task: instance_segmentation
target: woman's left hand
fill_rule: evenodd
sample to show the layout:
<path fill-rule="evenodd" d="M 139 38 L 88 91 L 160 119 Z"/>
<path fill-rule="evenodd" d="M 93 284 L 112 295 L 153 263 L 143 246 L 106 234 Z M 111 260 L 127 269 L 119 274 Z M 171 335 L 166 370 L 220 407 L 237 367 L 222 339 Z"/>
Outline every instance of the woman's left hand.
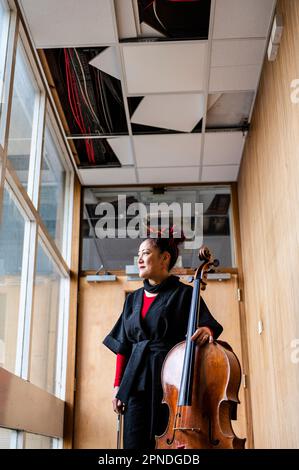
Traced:
<path fill-rule="evenodd" d="M 207 341 L 210 343 L 214 342 L 213 341 L 213 335 L 211 330 L 207 327 L 199 327 L 192 336 L 191 339 L 197 343 L 200 346 L 204 345 Z"/>

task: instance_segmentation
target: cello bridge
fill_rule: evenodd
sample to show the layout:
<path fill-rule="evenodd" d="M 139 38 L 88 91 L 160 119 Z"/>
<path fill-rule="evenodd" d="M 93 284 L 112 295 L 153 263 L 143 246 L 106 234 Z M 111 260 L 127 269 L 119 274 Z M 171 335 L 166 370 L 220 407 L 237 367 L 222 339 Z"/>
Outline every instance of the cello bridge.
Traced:
<path fill-rule="evenodd" d="M 201 430 L 200 428 L 184 427 L 177 427 L 173 428 L 173 430 L 183 431 L 187 431 L 198 432 L 198 434 Z"/>

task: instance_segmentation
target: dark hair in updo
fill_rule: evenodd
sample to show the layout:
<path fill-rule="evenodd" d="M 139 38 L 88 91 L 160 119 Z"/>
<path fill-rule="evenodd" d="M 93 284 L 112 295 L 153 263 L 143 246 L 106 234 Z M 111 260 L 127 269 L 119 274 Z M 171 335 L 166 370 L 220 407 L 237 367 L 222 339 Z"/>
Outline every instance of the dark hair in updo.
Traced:
<path fill-rule="evenodd" d="M 168 268 L 169 272 L 172 269 L 178 259 L 179 251 L 178 245 L 184 242 L 186 238 L 182 230 L 180 236 L 174 237 L 174 234 L 178 235 L 175 231 L 175 226 L 169 227 L 169 237 L 162 236 L 165 229 L 154 231 L 156 237 L 150 237 L 150 232 L 154 232 L 148 228 L 147 235 L 147 239 L 151 241 L 152 244 L 160 250 L 160 253 L 167 251 L 171 256 Z"/>

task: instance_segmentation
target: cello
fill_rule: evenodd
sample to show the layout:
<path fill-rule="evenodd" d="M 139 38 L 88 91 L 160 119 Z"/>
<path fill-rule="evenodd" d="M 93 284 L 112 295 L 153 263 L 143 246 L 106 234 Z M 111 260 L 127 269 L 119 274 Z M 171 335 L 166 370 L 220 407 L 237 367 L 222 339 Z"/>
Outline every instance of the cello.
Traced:
<path fill-rule="evenodd" d="M 159 436 L 155 436 L 156 444 L 156 449 L 240 449 L 244 448 L 246 439 L 241 439 L 236 436 L 230 421 L 237 419 L 237 406 L 240 402 L 238 396 L 241 380 L 241 368 L 237 357 L 230 346 L 226 342 L 215 340 L 202 346 L 197 345 L 191 338 L 195 332 L 199 323 L 200 313 L 200 291 L 205 290 L 207 283 L 207 274 L 220 264 L 213 256 L 206 246 L 202 246 L 199 250 L 199 259 L 202 263 L 195 272 L 192 298 L 190 310 L 186 340 L 176 345 L 170 350 L 165 358 L 161 373 L 161 377 L 163 392 L 163 406 L 167 405 L 169 409 L 169 415 L 168 424 L 164 433 Z"/>

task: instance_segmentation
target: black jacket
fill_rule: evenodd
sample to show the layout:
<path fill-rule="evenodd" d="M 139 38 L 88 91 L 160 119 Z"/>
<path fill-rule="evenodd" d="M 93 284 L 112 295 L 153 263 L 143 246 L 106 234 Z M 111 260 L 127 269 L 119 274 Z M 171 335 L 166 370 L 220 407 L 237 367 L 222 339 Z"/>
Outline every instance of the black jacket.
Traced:
<path fill-rule="evenodd" d="M 143 287 L 129 294 L 126 299 L 122 313 L 109 334 L 105 337 L 103 344 L 115 353 L 120 353 L 127 356 L 128 360 L 117 396 L 122 402 L 127 403 L 129 397 L 133 390 L 152 390 L 153 400 L 156 404 L 161 401 L 163 395 L 161 383 L 161 369 L 166 355 L 172 347 L 185 339 L 187 330 L 193 287 L 182 283 L 177 276 L 170 275 L 163 291 L 159 292 L 147 311 L 144 319 L 141 318 L 141 312 L 144 288 Z M 210 313 L 203 299 L 201 297 L 199 326 L 208 326 L 213 330 L 215 339 L 219 336 L 223 329 Z"/>

